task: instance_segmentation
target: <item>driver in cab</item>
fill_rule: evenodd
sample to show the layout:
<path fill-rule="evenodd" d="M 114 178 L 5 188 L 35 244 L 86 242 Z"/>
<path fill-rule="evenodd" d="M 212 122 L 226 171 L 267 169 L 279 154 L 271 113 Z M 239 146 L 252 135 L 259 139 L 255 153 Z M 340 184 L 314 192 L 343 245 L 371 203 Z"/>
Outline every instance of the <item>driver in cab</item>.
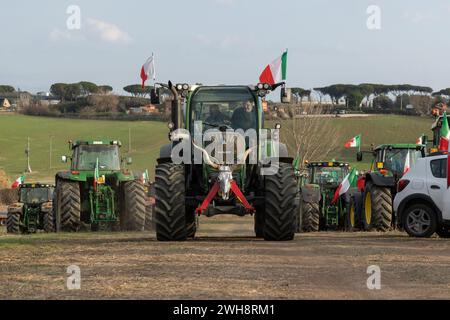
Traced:
<path fill-rule="evenodd" d="M 206 123 L 212 125 L 221 125 L 227 122 L 229 122 L 229 118 L 220 111 L 220 109 L 219 105 L 214 104 L 216 105 L 211 105 L 210 108 L 209 116 L 206 120 Z"/>
<path fill-rule="evenodd" d="M 254 110 L 254 103 L 251 101 L 247 101 L 244 105 L 244 107 L 239 108 L 234 111 L 231 121 L 232 122 L 232 126 L 235 130 L 237 129 L 241 129 L 245 131 L 251 129 L 255 129 L 256 127 L 256 120 Z"/>

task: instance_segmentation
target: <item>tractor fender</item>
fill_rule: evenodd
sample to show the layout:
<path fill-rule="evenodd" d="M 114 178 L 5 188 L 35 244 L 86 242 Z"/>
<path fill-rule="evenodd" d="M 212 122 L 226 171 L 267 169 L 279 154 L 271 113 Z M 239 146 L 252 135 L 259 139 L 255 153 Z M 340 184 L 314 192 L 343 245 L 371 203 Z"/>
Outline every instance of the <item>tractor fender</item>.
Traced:
<path fill-rule="evenodd" d="M 172 148 L 172 144 L 165 144 L 167 145 L 163 145 L 160 149 L 160 155 L 158 159 L 157 160 L 158 164 L 160 164 L 169 162 L 173 161 L 171 160 Z"/>
<path fill-rule="evenodd" d="M 78 176 L 72 175 L 73 174 L 69 171 L 63 171 L 57 173 L 55 179 L 56 177 L 55 181 L 61 180 L 70 181 L 81 182 L 85 182 L 86 180 L 86 176 L 84 175 L 76 175 Z"/>
<path fill-rule="evenodd" d="M 395 182 L 394 177 L 386 177 L 376 173 L 372 172 L 373 173 L 368 173 L 365 180 L 366 184 L 370 181 L 375 185 L 379 187 L 387 187 L 391 188 L 395 186 Z"/>
<path fill-rule="evenodd" d="M 7 210 L 8 213 L 11 214 L 16 214 L 14 213 L 22 214 L 23 212 L 23 210 L 24 204 L 20 203 L 14 203 L 14 204 L 9 206 Z"/>
<path fill-rule="evenodd" d="M 301 197 L 303 202 L 312 203 L 319 203 L 321 199 L 320 187 L 318 185 L 312 184 L 307 184 L 301 187 Z"/>

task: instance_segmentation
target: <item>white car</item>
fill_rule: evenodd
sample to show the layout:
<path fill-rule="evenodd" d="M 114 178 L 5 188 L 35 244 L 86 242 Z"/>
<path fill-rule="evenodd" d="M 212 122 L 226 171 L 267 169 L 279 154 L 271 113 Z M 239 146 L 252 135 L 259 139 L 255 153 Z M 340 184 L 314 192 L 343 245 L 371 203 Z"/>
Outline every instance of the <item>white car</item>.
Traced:
<path fill-rule="evenodd" d="M 397 194 L 394 200 L 394 210 L 396 213 L 398 226 L 404 229 L 410 236 L 417 237 L 430 237 L 435 233 L 442 237 L 450 237 L 450 192 L 447 187 L 447 155 L 437 155 L 419 159 L 407 174 L 402 177 L 397 186 Z"/>

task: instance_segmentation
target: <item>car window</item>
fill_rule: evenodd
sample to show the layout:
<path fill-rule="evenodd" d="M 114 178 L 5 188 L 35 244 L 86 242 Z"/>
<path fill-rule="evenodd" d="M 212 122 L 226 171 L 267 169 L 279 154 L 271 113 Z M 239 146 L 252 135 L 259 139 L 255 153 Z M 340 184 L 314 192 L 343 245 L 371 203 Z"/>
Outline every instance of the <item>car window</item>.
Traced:
<path fill-rule="evenodd" d="M 447 176 L 447 160 L 445 159 L 437 159 L 439 160 L 434 160 L 430 162 L 431 170 L 432 173 L 435 178 L 446 178 Z"/>

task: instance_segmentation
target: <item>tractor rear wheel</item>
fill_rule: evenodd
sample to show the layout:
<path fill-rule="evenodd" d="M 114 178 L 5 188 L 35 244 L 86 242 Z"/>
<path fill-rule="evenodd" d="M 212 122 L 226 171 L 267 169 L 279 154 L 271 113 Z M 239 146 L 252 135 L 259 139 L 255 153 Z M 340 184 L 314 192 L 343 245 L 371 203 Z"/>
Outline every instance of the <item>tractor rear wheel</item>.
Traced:
<path fill-rule="evenodd" d="M 51 211 L 44 212 L 43 215 L 43 228 L 46 233 L 51 233 L 55 232 L 54 217 L 53 210 L 49 210 Z"/>
<path fill-rule="evenodd" d="M 297 186 L 293 166 L 289 164 L 280 163 L 278 172 L 274 175 L 265 177 L 265 207 L 264 239 L 267 241 L 288 241 L 293 240 L 295 233 L 295 216 L 298 209 L 296 200 L 297 192 Z"/>
<path fill-rule="evenodd" d="M 81 203 L 80 188 L 77 182 L 62 181 L 58 181 L 56 191 L 56 214 L 59 215 L 60 221 L 60 227 L 62 231 L 71 232 L 76 232 L 80 230 L 81 224 Z"/>
<path fill-rule="evenodd" d="M 320 207 L 318 203 L 313 203 L 303 202 L 302 205 L 302 231 L 305 232 L 317 232 L 319 231 L 320 223 Z"/>
<path fill-rule="evenodd" d="M 197 232 L 198 222 L 198 218 L 195 212 L 195 207 L 188 206 L 185 208 L 186 216 L 186 226 L 187 238 L 195 238 L 196 232 Z"/>
<path fill-rule="evenodd" d="M 143 183 L 139 181 L 136 180 L 123 183 L 123 190 L 124 194 L 123 199 L 123 211 L 121 216 L 124 220 L 121 225 L 124 231 L 143 231 L 145 224 L 146 206 L 145 199 L 146 197 Z"/>
<path fill-rule="evenodd" d="M 391 189 L 384 187 L 379 187 L 370 182 L 368 182 L 365 187 L 364 200 L 364 205 L 363 224 L 366 230 L 373 230 L 387 232 L 391 228 L 393 213 Z"/>
<path fill-rule="evenodd" d="M 7 217 L 6 223 L 7 231 L 8 234 L 20 234 L 20 220 L 21 214 L 16 212 L 8 212 Z"/>
<path fill-rule="evenodd" d="M 183 166 L 170 163 L 163 163 L 156 166 L 156 183 L 155 181 L 156 197 L 155 215 L 156 225 L 156 232 L 158 241 L 185 241 L 188 236 L 185 202 L 185 171 Z"/>

